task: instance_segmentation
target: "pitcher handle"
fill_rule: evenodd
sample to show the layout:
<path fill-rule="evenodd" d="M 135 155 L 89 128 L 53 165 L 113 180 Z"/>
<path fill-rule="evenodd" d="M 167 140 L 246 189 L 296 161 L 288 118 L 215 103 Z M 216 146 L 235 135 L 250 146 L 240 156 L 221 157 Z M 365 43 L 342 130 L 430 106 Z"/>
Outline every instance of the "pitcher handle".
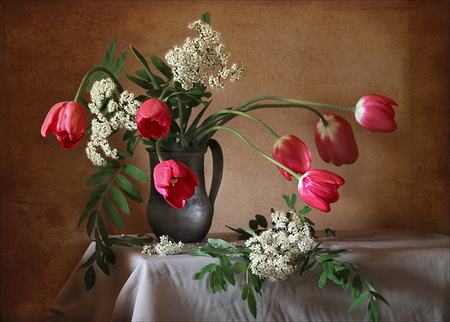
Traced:
<path fill-rule="evenodd" d="M 208 147 L 210 148 L 212 155 L 213 166 L 211 186 L 210 187 L 209 198 L 212 205 L 214 205 L 215 200 L 221 183 L 223 170 L 223 155 L 221 147 L 217 141 L 211 138 L 208 142 Z"/>

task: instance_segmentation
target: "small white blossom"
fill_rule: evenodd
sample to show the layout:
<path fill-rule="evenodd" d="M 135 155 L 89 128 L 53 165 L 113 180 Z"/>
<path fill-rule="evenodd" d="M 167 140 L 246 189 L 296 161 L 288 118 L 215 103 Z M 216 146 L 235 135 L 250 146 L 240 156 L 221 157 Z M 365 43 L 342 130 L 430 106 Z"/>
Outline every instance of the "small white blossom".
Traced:
<path fill-rule="evenodd" d="M 253 274 L 266 278 L 272 281 L 285 279 L 296 270 L 296 264 L 299 257 L 311 249 L 313 239 L 310 234 L 309 226 L 306 224 L 302 225 L 300 219 L 295 213 L 291 212 L 287 214 L 283 212 L 272 212 L 271 219 L 274 225 L 274 229 L 269 229 L 256 236 L 252 237 L 246 241 L 246 246 L 252 250 L 249 256 L 251 262 L 249 266 Z"/>
<path fill-rule="evenodd" d="M 181 47 L 176 46 L 165 55 L 167 62 L 172 68 L 174 80 L 179 81 L 184 89 L 187 89 L 198 82 L 205 84 L 209 84 L 212 88 L 219 89 L 224 88 L 224 80 L 229 77 L 232 82 L 239 80 L 243 73 L 244 69 L 242 63 L 234 64 L 229 68 L 227 66 L 230 54 L 225 50 L 225 46 L 221 42 L 219 32 L 212 29 L 210 25 L 198 19 L 188 27 L 197 31 L 198 38 L 187 38 L 183 46 Z"/>
<path fill-rule="evenodd" d="M 137 130 L 136 119 L 136 115 L 141 103 L 135 99 L 133 94 L 126 91 L 122 92 L 118 100 L 114 99 L 113 93 L 117 86 L 109 77 L 102 80 L 95 82 L 91 90 L 91 102 L 88 106 L 90 110 L 95 116 L 91 123 L 91 128 L 92 132 L 86 148 L 86 154 L 93 164 L 97 166 L 102 166 L 106 165 L 106 160 L 99 152 L 100 148 L 106 158 L 118 159 L 118 153 L 117 149 L 112 149 L 108 141 L 108 137 L 117 131 L 123 128 L 130 130 Z"/>
<path fill-rule="evenodd" d="M 158 254 L 161 256 L 174 255 L 178 253 L 183 249 L 184 245 L 181 241 L 177 243 L 171 240 L 168 236 L 164 235 L 160 237 L 160 242 L 154 246 L 150 245 L 145 245 L 143 248 L 142 253 L 145 253 L 151 255 L 153 252 Z"/>

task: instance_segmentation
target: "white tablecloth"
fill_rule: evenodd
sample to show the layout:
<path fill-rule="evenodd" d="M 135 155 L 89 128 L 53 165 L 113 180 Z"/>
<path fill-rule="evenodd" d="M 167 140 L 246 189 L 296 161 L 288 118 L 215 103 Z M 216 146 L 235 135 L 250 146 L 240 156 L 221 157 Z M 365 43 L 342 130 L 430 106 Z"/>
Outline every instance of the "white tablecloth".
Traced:
<path fill-rule="evenodd" d="M 207 279 L 194 280 L 193 276 L 205 265 L 216 260 L 210 258 L 185 255 L 163 256 L 141 254 L 142 247 L 114 247 L 116 262 L 111 268 L 111 276 L 106 276 L 97 268 L 97 279 L 95 287 L 87 293 L 84 288 L 84 269 L 74 272 L 58 295 L 49 311 L 48 320 L 53 321 L 361 321 L 368 320 L 365 304 L 351 312 L 346 312 L 352 302 L 351 293 L 328 281 L 324 288 L 320 289 L 317 284 L 321 268 L 300 277 L 298 272 L 284 282 L 263 282 L 263 297 L 257 296 L 258 316 L 255 320 L 248 310 L 246 302 L 241 300 L 241 286 L 231 286 L 228 292 L 211 293 L 207 286 Z M 355 251 L 342 255 L 342 260 L 356 264 L 365 276 L 371 280 L 377 290 L 390 302 L 392 310 L 379 301 L 380 321 L 449 321 L 449 236 L 410 230 L 392 229 L 358 231 L 338 231 L 337 236 L 329 238 L 321 245 L 335 249 L 351 249 Z M 80 262 L 84 262 L 94 250 L 91 244 Z M 242 285 L 244 281 L 238 279 L 237 284 Z"/>

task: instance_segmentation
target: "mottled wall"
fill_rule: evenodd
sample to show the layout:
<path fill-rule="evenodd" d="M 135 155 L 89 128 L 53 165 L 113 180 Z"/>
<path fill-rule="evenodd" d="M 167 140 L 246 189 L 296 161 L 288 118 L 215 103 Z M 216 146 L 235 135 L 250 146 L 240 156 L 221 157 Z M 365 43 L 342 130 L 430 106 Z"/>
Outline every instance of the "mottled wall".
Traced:
<path fill-rule="evenodd" d="M 49 108 L 56 102 L 72 99 L 84 74 L 104 53 L 111 39 L 117 38 L 119 50 L 126 51 L 132 43 L 141 53 L 162 56 L 174 45 L 193 35 L 186 26 L 207 11 L 212 13 L 213 26 L 220 30 L 233 58 L 242 60 L 249 70 L 243 80 L 214 95 L 212 110 L 237 105 L 252 97 L 263 95 L 276 95 L 352 107 L 363 94 L 381 93 L 397 101 L 398 131 L 390 134 L 370 133 L 359 126 L 350 114 L 340 113 L 352 122 L 361 154 L 355 165 L 338 168 L 323 164 L 314 148 L 313 133 L 316 117 L 304 110 L 266 110 L 253 113 L 271 124 L 278 134 L 295 134 L 311 146 L 314 167 L 332 170 L 347 179 L 341 190 L 341 199 L 328 215 L 314 211 L 310 216 L 320 228 L 353 229 L 389 227 L 421 229 L 448 234 L 448 139 L 449 103 L 448 54 L 449 1 L 210 1 L 2 1 L 1 122 L 1 313 L 3 320 L 40 319 L 75 266 L 88 244 L 84 226 L 77 228 L 77 220 L 88 192 L 81 182 L 95 169 L 85 157 L 83 146 L 87 139 L 76 149 L 63 151 L 54 137 L 45 139 L 40 136 L 40 126 Z M 219 133 L 216 137 L 222 144 L 225 155 L 225 171 L 212 231 L 226 231 L 225 224 L 243 227 L 256 212 L 268 215 L 271 207 L 283 208 L 282 194 L 295 192 L 297 183 L 283 180 L 277 169 L 254 153 L 229 133 Z M 238 119 L 230 123 L 266 152 L 270 152 L 273 142 L 271 137 L 246 120 Z M 126 221 L 126 233 L 148 233 L 143 205 L 136 205 Z M 136 164 L 147 170 L 147 155 L 141 148 L 137 155 Z M 131 54 L 126 71 L 132 73 L 139 66 Z M 145 199 L 148 195 L 147 187 L 141 186 Z"/>

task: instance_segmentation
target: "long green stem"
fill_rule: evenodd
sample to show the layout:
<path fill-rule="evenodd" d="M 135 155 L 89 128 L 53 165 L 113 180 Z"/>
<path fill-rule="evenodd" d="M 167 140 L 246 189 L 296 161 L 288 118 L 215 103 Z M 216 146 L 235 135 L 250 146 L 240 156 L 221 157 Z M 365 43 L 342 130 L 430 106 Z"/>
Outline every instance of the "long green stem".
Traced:
<path fill-rule="evenodd" d="M 98 72 L 101 72 L 105 74 L 112 79 L 117 86 L 117 88 L 119 92 L 123 92 L 123 89 L 121 85 L 117 79 L 112 72 L 105 68 L 103 67 L 99 66 L 93 68 L 86 73 L 81 82 L 74 99 L 75 102 L 78 102 L 82 94 L 82 92 L 86 85 L 92 75 Z"/>
<path fill-rule="evenodd" d="M 189 146 L 189 144 L 186 139 L 178 134 L 174 133 L 172 133 L 158 139 L 155 146 L 156 151 L 159 162 L 165 161 L 163 160 L 161 153 L 161 143 L 165 140 L 170 138 L 177 137 L 181 140 L 183 147 L 188 148 Z"/>
<path fill-rule="evenodd" d="M 245 143 L 256 152 L 268 160 L 289 173 L 294 177 L 299 180 L 301 180 L 301 176 L 296 173 L 284 165 L 274 159 L 262 151 L 254 145 L 238 131 L 228 127 L 224 126 L 215 126 L 211 128 L 202 133 L 201 137 L 200 138 L 210 132 L 220 130 L 225 130 L 230 132 L 234 134 L 240 138 Z"/>
<path fill-rule="evenodd" d="M 221 110 L 213 114 L 213 116 L 215 115 L 228 114 L 232 114 L 242 116 L 250 119 L 254 121 L 263 127 L 273 136 L 278 140 L 281 137 L 275 133 L 269 126 L 259 119 L 251 115 L 244 112 L 232 110 Z"/>

